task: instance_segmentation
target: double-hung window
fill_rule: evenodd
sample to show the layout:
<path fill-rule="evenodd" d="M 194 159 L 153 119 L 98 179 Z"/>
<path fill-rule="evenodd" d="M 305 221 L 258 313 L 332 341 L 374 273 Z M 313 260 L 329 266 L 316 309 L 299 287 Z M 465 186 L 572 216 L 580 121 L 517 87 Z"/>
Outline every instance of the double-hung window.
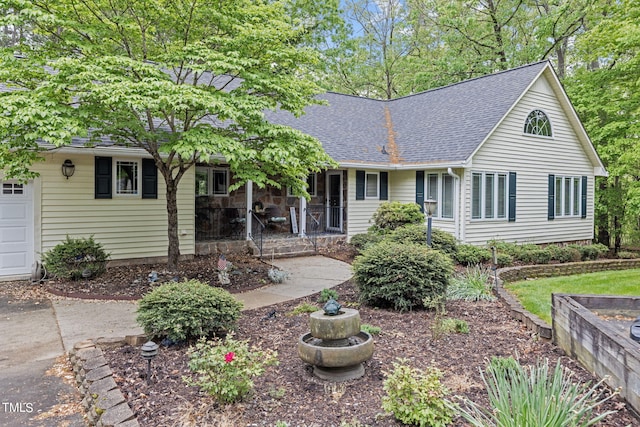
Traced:
<path fill-rule="evenodd" d="M 556 175 L 554 179 L 555 189 L 554 193 L 555 197 L 554 209 L 555 217 L 574 217 L 581 216 L 582 178 L 574 176 L 558 176 Z"/>
<path fill-rule="evenodd" d="M 217 196 L 227 196 L 229 187 L 228 170 L 226 169 L 207 167 L 196 167 L 196 180 L 195 191 L 198 196 L 212 195 Z"/>
<path fill-rule="evenodd" d="M 506 219 L 507 217 L 509 195 L 508 190 L 508 174 L 497 172 L 474 172 L 472 175 L 472 219 Z"/>
<path fill-rule="evenodd" d="M 436 211 L 434 213 L 434 217 L 443 218 L 453 218 L 454 210 L 454 179 L 451 175 L 444 173 L 440 174 L 434 173 L 429 173 L 426 178 L 426 199 L 437 200 Z"/>
<path fill-rule="evenodd" d="M 379 194 L 378 173 L 367 172 L 365 176 L 365 199 L 379 199 Z"/>
<path fill-rule="evenodd" d="M 139 171 L 139 161 L 132 161 L 116 160 L 115 165 L 115 175 L 116 179 L 115 184 L 115 195 L 139 195 L 139 180 L 140 176 Z"/>

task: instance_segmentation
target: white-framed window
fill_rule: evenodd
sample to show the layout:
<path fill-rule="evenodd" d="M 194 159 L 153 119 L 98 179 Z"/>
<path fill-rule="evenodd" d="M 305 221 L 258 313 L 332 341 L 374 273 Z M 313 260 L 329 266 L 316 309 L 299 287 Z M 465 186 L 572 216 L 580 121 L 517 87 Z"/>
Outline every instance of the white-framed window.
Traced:
<path fill-rule="evenodd" d="M 316 173 L 312 173 L 308 175 L 307 180 L 307 191 L 309 195 L 313 197 L 317 195 L 317 175 Z M 291 197 L 295 197 L 295 195 L 291 192 L 291 188 L 289 186 L 287 189 L 287 196 Z"/>
<path fill-rule="evenodd" d="M 450 175 L 446 173 L 439 174 L 437 173 L 428 173 L 426 179 L 426 199 L 437 200 L 436 211 L 433 216 L 439 218 L 453 218 L 454 214 L 454 178 Z"/>
<path fill-rule="evenodd" d="M 365 177 L 365 199 L 379 199 L 379 174 L 372 172 L 366 172 Z"/>
<path fill-rule="evenodd" d="M 22 184 L 10 182 L 3 182 L 2 185 L 2 194 L 5 195 L 20 195 L 24 194 L 24 185 Z"/>
<path fill-rule="evenodd" d="M 195 194 L 199 196 L 211 195 L 216 196 L 227 196 L 229 193 L 228 189 L 229 187 L 229 174 L 227 169 L 208 167 L 196 167 Z"/>
<path fill-rule="evenodd" d="M 580 177 L 572 176 L 555 176 L 555 217 L 573 217 L 582 216 L 581 207 L 582 183 Z"/>
<path fill-rule="evenodd" d="M 552 137 L 552 129 L 550 121 L 547 115 L 542 111 L 537 109 L 530 112 L 525 121 L 524 128 L 524 133 L 532 135 L 543 136 L 548 137 Z"/>
<path fill-rule="evenodd" d="M 471 208 L 472 214 L 472 219 L 506 219 L 508 206 L 508 174 L 500 172 L 472 172 L 472 204 Z"/>
<path fill-rule="evenodd" d="M 139 195 L 140 181 L 140 168 L 139 161 L 123 160 L 116 160 L 114 164 L 115 170 L 114 176 L 115 178 L 115 184 L 114 186 L 116 195 L 127 196 L 134 196 Z"/>

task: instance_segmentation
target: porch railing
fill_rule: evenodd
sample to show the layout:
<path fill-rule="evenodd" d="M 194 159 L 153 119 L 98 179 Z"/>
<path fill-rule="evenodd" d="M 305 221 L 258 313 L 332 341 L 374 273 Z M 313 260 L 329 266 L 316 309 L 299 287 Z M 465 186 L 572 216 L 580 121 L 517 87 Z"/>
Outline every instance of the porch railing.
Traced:
<path fill-rule="evenodd" d="M 322 205 L 308 205 L 306 211 L 306 234 L 310 236 L 324 234 L 340 234 L 344 233 L 344 225 L 346 221 L 346 207 L 329 207 Z"/>
<path fill-rule="evenodd" d="M 245 238 L 246 222 L 245 213 L 247 209 L 243 207 L 233 208 L 196 207 L 195 212 L 195 233 L 196 241 L 217 240 L 241 240 Z"/>

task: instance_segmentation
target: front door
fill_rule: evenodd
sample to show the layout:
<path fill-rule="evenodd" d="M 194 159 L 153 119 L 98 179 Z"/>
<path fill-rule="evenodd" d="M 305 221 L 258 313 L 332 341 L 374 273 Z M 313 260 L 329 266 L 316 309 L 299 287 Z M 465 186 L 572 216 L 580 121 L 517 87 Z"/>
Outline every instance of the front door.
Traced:
<path fill-rule="evenodd" d="M 333 171 L 327 173 L 327 202 L 326 200 L 327 211 L 326 215 L 327 219 L 327 230 L 343 232 L 343 201 L 342 178 L 342 171 Z"/>
<path fill-rule="evenodd" d="M 0 276 L 22 275 L 30 272 L 33 261 L 33 221 L 31 187 L 27 184 L 6 181 L 1 183 L 0 196 Z"/>

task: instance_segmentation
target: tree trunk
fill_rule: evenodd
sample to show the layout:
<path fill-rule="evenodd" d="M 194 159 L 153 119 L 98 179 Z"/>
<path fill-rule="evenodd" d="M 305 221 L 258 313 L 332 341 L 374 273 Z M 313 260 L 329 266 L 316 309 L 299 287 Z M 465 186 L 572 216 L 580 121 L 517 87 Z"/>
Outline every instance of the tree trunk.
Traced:
<path fill-rule="evenodd" d="M 168 270 L 176 270 L 180 256 L 178 229 L 177 185 L 174 178 L 166 179 L 165 176 L 166 188 L 166 202 L 168 226 L 168 257 L 167 266 Z"/>

